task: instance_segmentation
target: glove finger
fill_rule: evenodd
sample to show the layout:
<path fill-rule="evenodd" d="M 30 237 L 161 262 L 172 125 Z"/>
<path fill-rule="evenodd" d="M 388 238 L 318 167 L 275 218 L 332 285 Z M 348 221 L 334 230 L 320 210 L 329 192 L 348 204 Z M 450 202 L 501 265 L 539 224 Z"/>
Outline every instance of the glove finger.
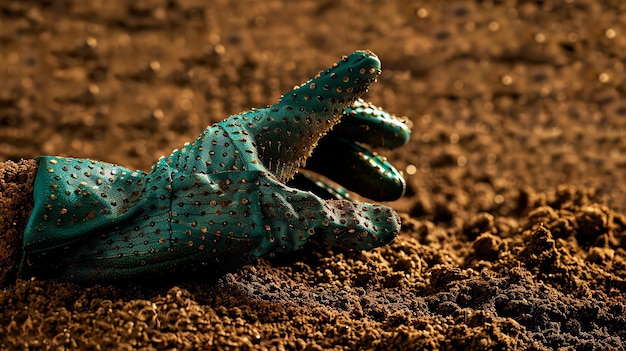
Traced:
<path fill-rule="evenodd" d="M 264 177 L 260 187 L 260 194 L 261 208 L 265 232 L 265 236 L 256 238 L 255 244 L 257 248 L 254 252 L 255 256 L 259 257 L 270 251 L 289 251 L 302 247 L 312 236 L 316 236 L 320 239 L 330 244 L 353 250 L 369 249 L 387 244 L 394 239 L 400 229 L 400 219 L 396 212 L 387 206 L 353 202 L 345 200 L 324 200 L 311 193 L 288 187 L 268 177 Z"/>
<path fill-rule="evenodd" d="M 341 121 L 329 134 L 327 138 L 333 137 L 342 138 L 349 140 L 366 144 L 373 147 L 383 147 L 391 149 L 399 147 L 407 143 L 410 137 L 411 132 L 407 125 L 397 117 L 383 110 L 376 106 L 361 99 L 358 99 L 345 110 Z"/>
<path fill-rule="evenodd" d="M 374 54 L 368 51 L 359 51 L 344 57 L 332 66 L 321 72 L 312 79 L 282 96 L 276 104 L 262 109 L 256 109 L 232 116 L 218 124 L 234 140 L 242 156 L 246 158 L 247 164 L 257 164 L 259 159 L 264 166 L 279 179 L 284 182 L 291 178 L 310 155 L 319 140 L 339 122 L 342 116 L 342 111 L 367 90 L 380 73 L 380 62 Z"/>
<path fill-rule="evenodd" d="M 324 138 L 320 142 L 314 153 L 308 160 L 305 168 L 321 174 L 344 186 L 348 189 L 375 201 L 392 201 L 398 199 L 404 194 L 406 183 L 402 176 L 384 157 L 375 154 L 364 148 L 344 139 Z"/>

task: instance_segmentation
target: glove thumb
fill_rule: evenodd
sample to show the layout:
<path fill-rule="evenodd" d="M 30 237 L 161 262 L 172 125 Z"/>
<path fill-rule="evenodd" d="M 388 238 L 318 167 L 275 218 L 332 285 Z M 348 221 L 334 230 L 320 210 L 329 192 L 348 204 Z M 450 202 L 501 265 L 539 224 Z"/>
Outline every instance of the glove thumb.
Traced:
<path fill-rule="evenodd" d="M 359 203 L 346 200 L 327 200 L 325 204 L 328 214 L 326 220 L 322 219 L 322 226 L 316 229 L 322 240 L 332 245 L 352 250 L 370 249 L 388 244 L 393 240 L 400 230 L 401 221 L 397 213 L 389 207 L 383 205 L 366 203 Z"/>
<path fill-rule="evenodd" d="M 387 206 L 365 203 L 357 203 L 346 200 L 324 200 L 312 193 L 289 187 L 278 182 L 272 177 L 265 175 L 261 180 L 259 191 L 259 197 L 264 229 L 264 233 L 252 239 L 256 248 L 252 255 L 259 257 L 271 251 L 285 252 L 300 248 L 314 236 L 332 245 L 338 246 L 351 250 L 362 250 L 370 249 L 387 244 L 393 240 L 400 230 L 400 218 L 394 210 Z"/>

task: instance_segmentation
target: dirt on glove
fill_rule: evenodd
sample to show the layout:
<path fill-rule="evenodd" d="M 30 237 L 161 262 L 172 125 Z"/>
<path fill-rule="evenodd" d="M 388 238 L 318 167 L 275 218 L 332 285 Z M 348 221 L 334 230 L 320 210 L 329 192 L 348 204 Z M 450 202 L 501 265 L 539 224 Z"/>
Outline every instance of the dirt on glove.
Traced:
<path fill-rule="evenodd" d="M 406 197 L 389 204 L 402 213 L 403 231 L 389 247 L 351 253 L 313 243 L 299 252 L 267 258 L 215 281 L 165 281 L 118 285 L 81 285 L 36 279 L 16 281 L 0 289 L 0 349 L 187 350 L 206 349 L 315 350 L 397 349 L 538 350 L 623 350 L 626 346 L 626 77 L 626 9 L 620 1 L 300 1 L 202 1 L 195 0 L 0 2 L 0 162 L 45 154 L 90 158 L 142 169 L 198 135 L 207 125 L 250 108 L 268 105 L 342 55 L 368 48 L 380 56 L 384 72 L 366 98 L 407 120 L 413 131 L 411 142 L 400 150 L 379 150 L 404 173 L 408 185 Z M 27 217 L 28 205 L 20 203 L 15 213 L 3 208 L 2 219 Z M 25 184 L 29 177 L 11 177 L 1 183 Z M 1 198 L 9 195 L 3 184 Z"/>

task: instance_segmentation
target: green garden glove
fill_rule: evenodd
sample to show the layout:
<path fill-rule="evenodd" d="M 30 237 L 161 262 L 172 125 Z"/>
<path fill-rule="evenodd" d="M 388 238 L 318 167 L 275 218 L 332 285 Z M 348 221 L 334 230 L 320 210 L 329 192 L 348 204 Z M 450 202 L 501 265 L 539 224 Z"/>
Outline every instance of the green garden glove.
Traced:
<path fill-rule="evenodd" d="M 24 273 L 67 280 L 89 282 L 146 277 L 171 273 L 216 276 L 235 270 L 268 253 L 290 251 L 300 248 L 313 238 L 351 250 L 369 249 L 389 243 L 401 229 L 398 215 L 390 207 L 344 200 L 325 200 L 309 192 L 285 185 L 305 163 L 320 139 L 340 121 L 344 112 L 353 116 L 363 112 L 364 117 L 345 128 L 352 129 L 386 119 L 356 102 L 380 73 L 380 61 L 370 51 L 357 51 L 320 73 L 316 77 L 286 94 L 274 105 L 237 114 L 207 128 L 195 142 L 189 143 L 154 164 L 150 172 L 132 171 L 116 165 L 88 160 L 47 156 L 38 158 L 39 168 L 35 182 L 33 211 L 24 234 L 24 257 L 22 268 Z M 383 159 L 363 150 L 376 174 L 395 186 L 391 197 L 400 196 L 404 188 L 402 177 Z M 338 134 L 330 139 L 339 140 L 351 150 L 362 150 Z M 401 141 L 408 138 L 408 129 L 393 129 Z M 356 174 L 356 178 L 373 184 L 379 180 Z M 326 151 L 311 159 L 332 157 Z M 382 137 L 393 144 L 397 137 Z M 314 167 L 325 173 L 324 167 Z"/>

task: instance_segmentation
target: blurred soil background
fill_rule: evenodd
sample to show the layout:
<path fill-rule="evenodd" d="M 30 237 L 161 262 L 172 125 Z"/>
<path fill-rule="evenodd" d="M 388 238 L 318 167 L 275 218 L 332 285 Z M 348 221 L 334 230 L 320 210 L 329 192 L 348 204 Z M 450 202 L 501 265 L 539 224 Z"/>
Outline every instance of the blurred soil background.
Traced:
<path fill-rule="evenodd" d="M 214 282 L 196 281 L 125 286 L 85 285 L 24 279 L 0 290 L 0 348 L 6 350 L 159 350 L 234 349 L 290 350 L 423 349 L 624 350 L 626 346 L 626 41 L 626 6 L 622 1 L 562 0 L 528 1 L 250 1 L 150 0 L 130 1 L 0 1 L 0 162 L 49 154 L 90 158 L 146 170 L 160 157 L 196 138 L 205 127 L 232 114 L 273 103 L 282 94 L 355 49 L 370 49 L 380 56 L 384 72 L 366 98 L 407 120 L 413 131 L 410 143 L 397 151 L 381 150 L 407 177 L 407 196 L 390 204 L 403 215 L 403 231 L 389 247 L 355 254 L 315 244 L 297 253 L 266 259 Z"/>

